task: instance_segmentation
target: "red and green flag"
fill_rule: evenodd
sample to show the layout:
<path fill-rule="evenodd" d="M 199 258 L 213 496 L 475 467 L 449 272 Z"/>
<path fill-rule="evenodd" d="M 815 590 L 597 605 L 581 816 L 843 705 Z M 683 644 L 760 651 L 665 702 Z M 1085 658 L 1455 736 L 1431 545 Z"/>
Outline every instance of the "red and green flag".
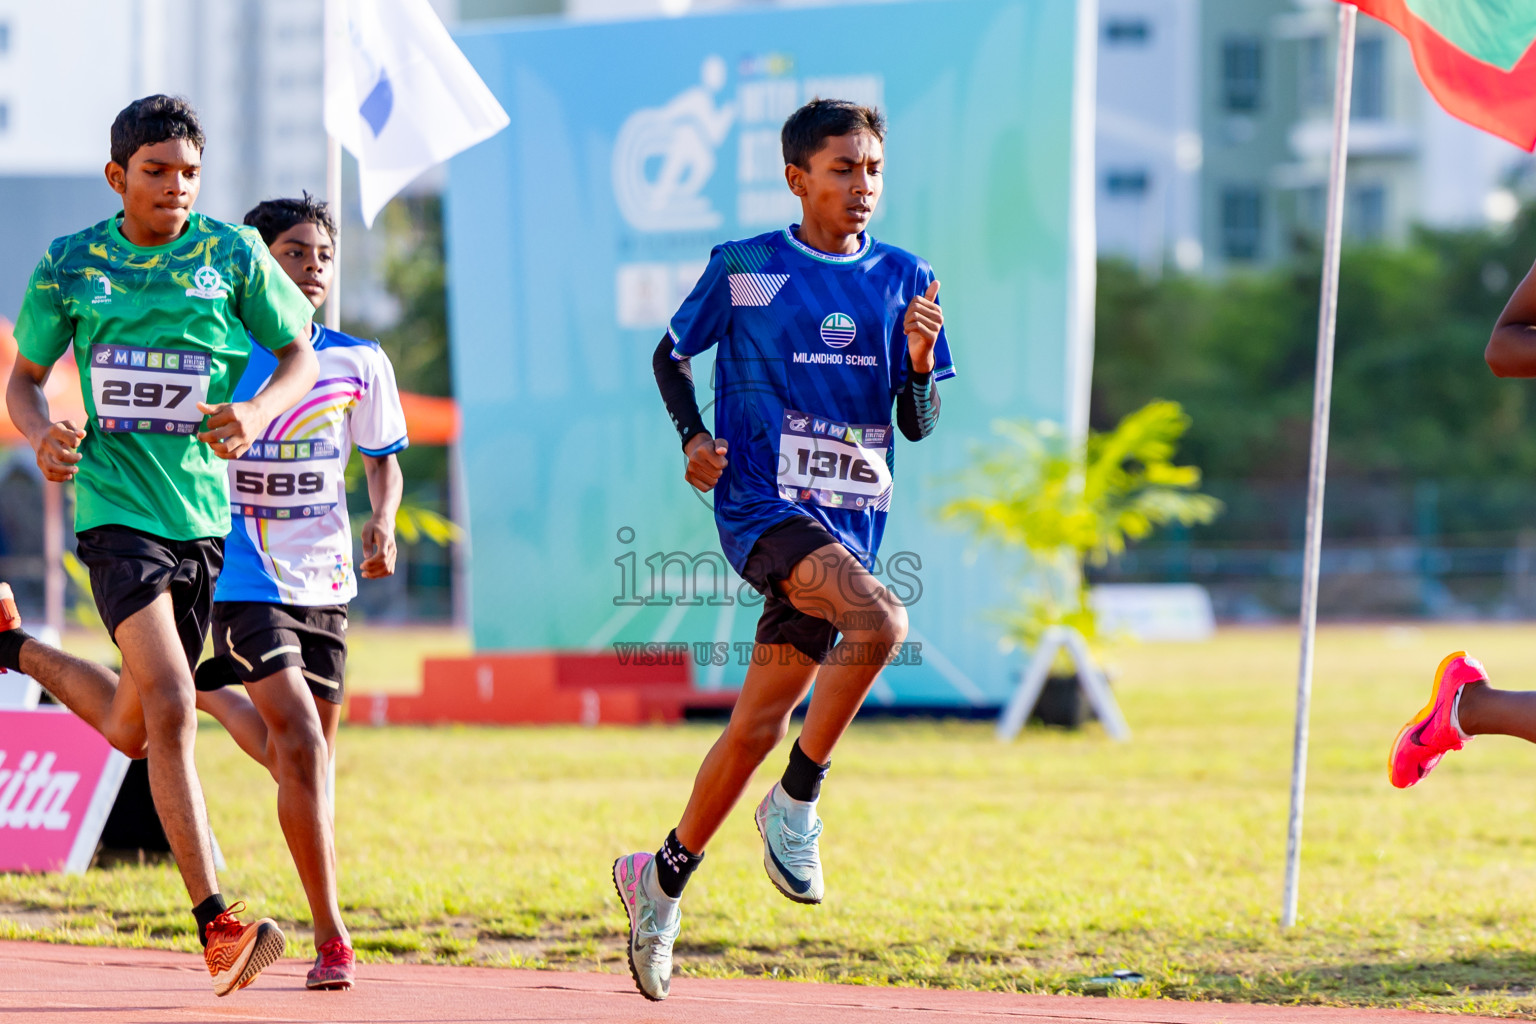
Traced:
<path fill-rule="evenodd" d="M 1420 76 L 1429 90 L 1450 114 L 1528 150 L 1536 149 L 1536 15 L 1536 0 L 1349 0 L 1362 11 L 1392 26 L 1409 41 Z"/>

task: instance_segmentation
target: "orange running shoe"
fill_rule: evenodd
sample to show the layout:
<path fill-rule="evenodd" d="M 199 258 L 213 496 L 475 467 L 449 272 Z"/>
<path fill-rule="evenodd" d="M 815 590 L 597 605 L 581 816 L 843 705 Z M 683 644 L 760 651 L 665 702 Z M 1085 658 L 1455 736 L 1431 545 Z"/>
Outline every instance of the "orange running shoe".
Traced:
<path fill-rule="evenodd" d="M 234 916 L 246 907 L 243 902 L 237 902 L 215 918 L 208 926 L 205 958 L 216 995 L 223 996 L 250 984 L 260 972 L 280 958 L 285 948 L 285 937 L 274 921 L 264 918 L 253 924 L 243 924 Z"/>
<path fill-rule="evenodd" d="M 347 990 L 353 987 L 355 979 L 355 959 L 353 949 L 339 936 L 322 944 L 318 949 L 315 964 L 307 974 L 306 987 L 313 990 Z"/>
<path fill-rule="evenodd" d="M 1435 675 L 1429 702 L 1399 731 L 1389 756 L 1389 779 L 1396 788 L 1408 788 L 1426 776 L 1447 752 L 1462 749 L 1467 739 L 1452 721 L 1452 712 L 1462 687 L 1470 683 L 1487 681 L 1486 671 L 1478 660 L 1459 650 L 1446 657 L 1441 663 Z"/>

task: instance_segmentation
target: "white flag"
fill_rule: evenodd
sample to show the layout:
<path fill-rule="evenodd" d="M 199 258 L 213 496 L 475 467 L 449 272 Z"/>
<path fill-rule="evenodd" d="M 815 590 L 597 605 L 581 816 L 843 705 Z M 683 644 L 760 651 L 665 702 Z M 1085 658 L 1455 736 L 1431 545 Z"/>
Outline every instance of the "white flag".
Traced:
<path fill-rule="evenodd" d="M 379 211 L 408 183 L 433 166 L 497 133 L 510 119 L 452 39 L 427 0 L 326 0 L 325 21 L 324 121 L 327 132 L 357 158 L 363 219 L 370 228 Z"/>

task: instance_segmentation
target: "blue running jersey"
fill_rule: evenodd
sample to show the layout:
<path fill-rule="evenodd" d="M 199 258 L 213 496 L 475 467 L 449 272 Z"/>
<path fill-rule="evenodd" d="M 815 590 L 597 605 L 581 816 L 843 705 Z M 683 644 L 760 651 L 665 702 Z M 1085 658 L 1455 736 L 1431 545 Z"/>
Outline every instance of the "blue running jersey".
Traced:
<path fill-rule="evenodd" d="M 715 367 L 715 436 L 728 441 L 727 466 L 714 491 L 715 514 L 724 554 L 739 573 L 761 532 L 797 514 L 818 520 L 867 567 L 873 566 L 889 508 L 894 460 L 893 402 L 910 373 L 903 319 L 912 297 L 923 294 L 934 277 L 931 267 L 917 256 L 864 235 L 859 251 L 847 255 L 823 253 L 795 238 L 793 228 L 716 246 L 702 276 L 669 324 L 675 360 L 693 356 L 719 344 Z M 935 382 L 956 373 L 942 328 L 935 350 Z"/>

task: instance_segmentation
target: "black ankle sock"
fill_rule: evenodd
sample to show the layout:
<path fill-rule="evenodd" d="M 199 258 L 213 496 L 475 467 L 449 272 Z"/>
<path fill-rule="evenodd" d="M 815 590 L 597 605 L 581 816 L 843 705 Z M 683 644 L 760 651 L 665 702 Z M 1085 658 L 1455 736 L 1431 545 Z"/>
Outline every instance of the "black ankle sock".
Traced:
<path fill-rule="evenodd" d="M 655 858 L 658 885 L 669 898 L 678 899 L 692 874 L 705 854 L 690 852 L 679 842 L 675 828 L 667 837 Z"/>
<path fill-rule="evenodd" d="M 797 739 L 791 750 L 787 767 L 781 781 L 784 792 L 793 799 L 805 802 L 813 801 L 819 798 L 822 781 L 830 767 L 830 761 L 820 765 L 804 753 Z"/>
<path fill-rule="evenodd" d="M 10 631 L 0 632 L 0 668 L 17 671 L 21 671 L 20 660 L 21 648 L 26 641 L 33 638 L 22 629 L 18 628 Z"/>
<path fill-rule="evenodd" d="M 221 894 L 216 893 L 192 909 L 193 914 L 197 922 L 200 941 L 205 948 L 207 944 L 207 937 L 206 933 L 208 926 L 216 917 L 227 909 L 226 904 Z"/>

